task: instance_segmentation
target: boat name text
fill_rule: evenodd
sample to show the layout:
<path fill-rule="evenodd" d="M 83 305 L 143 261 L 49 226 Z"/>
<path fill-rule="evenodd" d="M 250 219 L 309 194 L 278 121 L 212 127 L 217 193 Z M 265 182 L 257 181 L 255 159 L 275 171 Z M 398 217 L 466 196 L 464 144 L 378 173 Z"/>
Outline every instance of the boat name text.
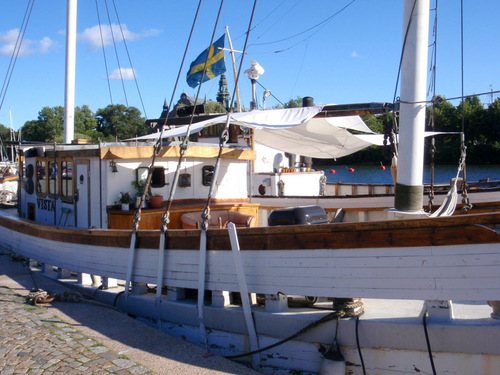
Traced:
<path fill-rule="evenodd" d="M 51 212 L 55 212 L 55 204 L 54 200 L 49 199 L 37 198 L 37 208 L 41 210 L 45 210 Z"/>

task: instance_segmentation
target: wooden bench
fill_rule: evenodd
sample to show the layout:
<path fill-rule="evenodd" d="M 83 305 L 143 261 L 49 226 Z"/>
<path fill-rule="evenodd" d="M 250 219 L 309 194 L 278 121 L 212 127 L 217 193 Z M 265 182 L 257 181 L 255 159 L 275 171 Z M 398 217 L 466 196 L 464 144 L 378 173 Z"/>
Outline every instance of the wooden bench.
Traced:
<path fill-rule="evenodd" d="M 215 210 L 210 212 L 210 217 L 208 223 L 208 228 L 226 228 L 228 223 L 230 222 L 234 223 L 238 227 L 252 227 L 256 225 L 256 220 L 253 215 L 241 213 L 236 211 L 222 210 Z M 202 219 L 201 217 L 202 211 L 184 213 L 181 217 L 182 229 L 197 229 L 201 228 Z"/>

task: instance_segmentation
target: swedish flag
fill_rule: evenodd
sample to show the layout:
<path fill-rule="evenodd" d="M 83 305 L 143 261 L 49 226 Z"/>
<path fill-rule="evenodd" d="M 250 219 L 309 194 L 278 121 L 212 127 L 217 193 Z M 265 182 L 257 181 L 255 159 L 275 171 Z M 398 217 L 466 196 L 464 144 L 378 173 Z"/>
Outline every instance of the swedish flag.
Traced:
<path fill-rule="evenodd" d="M 189 86 L 195 88 L 201 81 L 205 64 L 206 62 L 206 69 L 203 82 L 212 79 L 226 71 L 224 55 L 224 35 L 198 56 L 191 64 L 186 78 Z"/>

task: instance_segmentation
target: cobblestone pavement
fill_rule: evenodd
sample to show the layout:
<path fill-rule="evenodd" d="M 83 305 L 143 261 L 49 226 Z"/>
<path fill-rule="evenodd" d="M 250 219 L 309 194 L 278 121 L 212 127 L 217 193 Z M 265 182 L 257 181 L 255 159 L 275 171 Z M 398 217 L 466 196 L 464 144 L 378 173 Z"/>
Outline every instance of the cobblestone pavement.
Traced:
<path fill-rule="evenodd" d="M 259 374 L 245 366 L 214 355 L 199 347 L 168 335 L 101 304 L 87 303 L 56 302 L 39 306 L 34 306 L 26 303 L 26 298 L 33 287 L 56 293 L 62 293 L 69 290 L 66 286 L 51 279 L 30 271 L 25 263 L 11 261 L 11 255 L 0 250 L 0 375 L 21 374 L 42 374 L 46 375 L 59 374 L 93 374 L 97 375 L 114 374 L 122 375 L 133 374 L 212 375 L 230 374 L 245 375 Z"/>
<path fill-rule="evenodd" d="M 0 371 L 1 375 L 14 374 L 116 374 L 124 375 L 131 374 L 153 374 L 147 368 L 108 348 L 94 339 L 85 336 L 81 332 L 51 313 L 46 308 L 32 306 L 25 303 L 26 299 L 7 287 L 0 286 Z"/>

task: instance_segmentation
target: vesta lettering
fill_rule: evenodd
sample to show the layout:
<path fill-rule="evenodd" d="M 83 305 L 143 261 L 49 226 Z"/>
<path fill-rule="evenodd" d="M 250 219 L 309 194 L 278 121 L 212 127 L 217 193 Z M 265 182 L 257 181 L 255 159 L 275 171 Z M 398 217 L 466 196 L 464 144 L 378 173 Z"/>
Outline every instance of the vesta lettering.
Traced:
<path fill-rule="evenodd" d="M 40 211 L 41 210 L 52 212 L 55 212 L 55 203 L 54 201 L 49 199 L 37 198 L 37 207 Z"/>

